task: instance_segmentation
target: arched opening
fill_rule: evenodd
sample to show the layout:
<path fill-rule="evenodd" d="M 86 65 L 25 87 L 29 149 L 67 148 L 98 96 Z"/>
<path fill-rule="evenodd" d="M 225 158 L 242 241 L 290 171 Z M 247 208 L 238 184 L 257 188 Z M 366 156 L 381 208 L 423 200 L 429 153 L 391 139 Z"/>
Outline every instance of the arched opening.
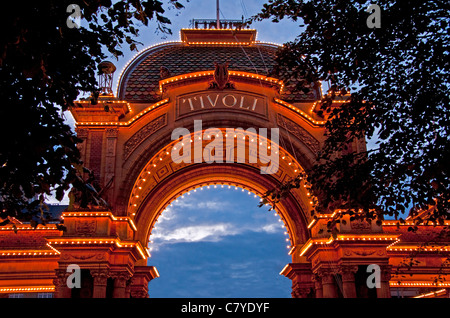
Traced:
<path fill-rule="evenodd" d="M 160 284 L 170 288 L 159 297 L 193 297 L 187 286 L 196 283 L 191 279 L 205 280 L 212 290 L 203 286 L 204 293 L 197 297 L 255 297 L 258 293 L 246 293 L 245 288 L 236 286 L 231 294 L 226 295 L 227 290 L 217 287 L 223 284 L 232 284 L 222 280 L 226 275 L 237 280 L 233 282 L 238 284 L 239 280 L 271 276 L 283 286 L 277 291 L 273 286 L 264 288 L 260 292 L 259 297 L 289 297 L 291 282 L 279 274 L 287 263 L 300 261 L 295 251 L 307 241 L 310 235 L 306 225 L 310 222 L 309 212 L 311 199 L 302 184 L 301 189 L 296 189 L 274 206 L 275 210 L 268 213 L 268 209 L 258 208 L 258 200 L 252 202 L 252 209 L 270 215 L 273 221 L 275 211 L 279 228 L 279 246 L 266 250 L 267 255 L 272 252 L 281 253 L 276 258 L 278 263 L 270 269 L 271 274 L 248 271 L 246 275 L 241 276 L 245 267 L 252 267 L 261 270 L 267 265 L 251 251 L 264 253 L 268 241 L 274 243 L 276 239 L 260 237 L 263 230 L 258 231 L 251 227 L 243 228 L 241 223 L 236 226 L 230 225 L 239 220 L 238 216 L 227 215 L 227 222 L 212 225 L 210 218 L 194 223 L 184 222 L 181 229 L 174 229 L 159 236 L 166 247 L 152 252 L 157 254 L 162 253 L 160 265 L 153 263 L 153 258 L 149 257 L 149 262 L 139 261 L 139 266 L 147 265 L 158 268 Z M 214 161 L 208 163 L 203 160 L 196 160 L 196 153 L 205 154 L 210 144 L 209 131 L 195 131 L 164 146 L 141 166 L 129 193 L 128 208 L 128 216 L 133 219 L 136 226 L 135 239 L 145 246 L 156 237 L 159 221 L 165 219 L 164 214 L 184 198 L 194 197 L 208 187 L 212 188 L 237 191 L 255 199 L 293 176 L 304 169 L 292 155 L 269 138 L 251 132 L 246 135 L 232 134 L 223 129 L 217 128 L 214 134 L 232 139 L 234 161 L 226 155 L 230 149 L 225 142 L 213 149 L 225 160 L 218 162 Z M 178 280 L 164 284 L 164 276 L 174 279 L 173 273 L 183 270 L 184 265 L 178 265 L 184 261 L 182 255 L 196 244 L 187 242 L 193 240 L 212 239 L 208 235 L 204 236 L 198 231 L 209 231 L 225 238 L 229 245 L 219 252 L 211 241 L 202 254 L 206 258 L 216 256 L 215 262 L 204 264 L 202 273 L 189 273 L 185 270 L 183 278 L 187 280 L 184 284 Z M 254 149 L 276 155 L 277 167 L 273 173 L 262 173 L 260 161 L 250 161 L 250 156 Z M 238 238 L 244 240 L 243 233 L 249 234 L 253 232 L 255 240 L 258 235 L 259 242 L 247 245 L 231 241 Z M 227 262 L 226 258 L 238 250 L 248 258 L 234 265 Z M 174 244 L 170 245 L 168 241 L 176 239 L 183 235 L 186 241 L 175 243 L 187 246 L 179 252 L 173 251 Z M 195 253 L 191 253 L 186 256 L 197 269 L 203 267 L 194 263 L 199 259 L 194 257 Z M 156 280 L 148 286 L 151 297 L 158 297 L 152 294 L 152 289 L 158 289 L 158 281 Z M 241 153 L 245 160 L 238 160 L 239 144 L 244 149 Z M 174 152 L 186 160 L 176 162 L 173 157 Z M 183 145 L 191 147 L 179 151 Z M 196 144 L 200 147 L 201 151 L 196 152 Z M 207 215 L 206 211 L 195 215 Z M 200 132 L 208 137 L 202 139 Z M 271 229 L 266 223 L 266 232 Z M 247 281 L 248 289 L 253 284 Z M 277 292 L 277 294 L 265 293 L 269 291 Z M 211 268 L 212 264 L 216 264 L 216 268 Z M 253 286 L 259 286 L 254 281 Z"/>
<path fill-rule="evenodd" d="M 258 208 L 260 197 L 255 193 L 246 189 L 228 184 L 205 184 L 179 196 L 161 213 L 150 237 L 149 249 L 152 257 L 148 259 L 148 264 L 159 268 L 160 277 L 151 281 L 149 285 L 149 293 L 151 297 L 231 297 L 274 297 L 279 298 L 290 297 L 291 281 L 278 274 L 285 265 L 290 262 L 290 239 L 284 223 L 275 210 L 269 211 L 269 207 Z"/>
<path fill-rule="evenodd" d="M 195 134 L 191 134 L 189 138 L 185 136 L 182 140 L 177 140 L 165 146 L 143 166 L 130 192 L 128 207 L 129 216 L 133 218 L 137 227 L 137 239 L 145 246 L 159 216 L 166 207 L 180 195 L 206 184 L 219 185 L 229 185 L 241 187 L 258 195 L 262 195 L 268 190 L 275 187 L 285 180 L 296 175 L 302 168 L 298 162 L 286 151 L 281 147 L 277 146 L 277 155 L 279 159 L 277 172 L 270 174 L 263 174 L 259 164 L 249 162 L 248 155 L 253 143 L 258 143 L 258 140 L 251 137 L 243 139 L 246 153 L 246 160 L 240 163 L 236 162 L 228 162 L 196 163 L 194 150 L 187 154 L 193 157 L 188 162 L 174 163 L 172 155 L 173 149 L 183 141 L 193 144 L 196 138 Z M 309 193 L 302 188 L 291 191 L 290 195 L 282 200 L 276 207 L 285 223 L 292 241 L 292 247 L 305 243 L 309 236 L 308 230 L 310 202 Z M 258 146 L 269 147 L 270 143 L 260 142 Z M 206 149 L 208 142 L 201 143 L 202 150 Z M 224 143 L 222 152 L 225 157 L 227 151 Z"/>

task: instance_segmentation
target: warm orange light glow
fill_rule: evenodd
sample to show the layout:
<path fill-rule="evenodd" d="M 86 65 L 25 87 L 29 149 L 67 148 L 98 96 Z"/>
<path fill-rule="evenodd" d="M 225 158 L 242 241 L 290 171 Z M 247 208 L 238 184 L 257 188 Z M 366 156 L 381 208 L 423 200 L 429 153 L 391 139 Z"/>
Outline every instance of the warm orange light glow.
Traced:
<path fill-rule="evenodd" d="M 393 248 L 391 244 L 390 246 L 386 247 L 388 251 L 394 251 L 398 252 L 399 251 L 403 252 L 412 251 L 433 252 L 437 251 L 441 252 L 445 251 L 446 252 L 450 251 L 450 247 L 447 246 L 435 247 L 434 246 L 430 247 L 423 246 L 417 245 L 405 245 L 401 246 L 395 245 Z"/>
<path fill-rule="evenodd" d="M 447 292 L 446 289 L 441 289 L 436 291 L 423 294 L 413 297 L 414 298 L 426 298 L 431 296 L 435 296 L 435 297 L 444 295 Z"/>
<path fill-rule="evenodd" d="M 313 118 L 294 106 L 284 101 L 277 98 L 274 98 L 274 101 L 277 103 L 289 108 L 290 109 L 296 112 L 307 120 L 314 125 L 316 125 L 320 126 L 325 124 L 327 122 L 325 121 L 318 121 L 314 119 Z"/>
<path fill-rule="evenodd" d="M 133 123 L 138 119 L 150 111 L 160 106 L 169 102 L 169 98 L 162 100 L 148 107 L 142 111 L 126 122 L 77 122 L 77 125 L 84 126 L 129 126 Z"/>
<path fill-rule="evenodd" d="M 49 240 L 49 244 L 60 245 L 114 245 L 119 248 L 133 248 L 135 247 L 144 260 L 150 256 L 146 250 L 147 249 L 143 249 L 139 241 L 122 241 L 118 238 L 114 239 L 102 238 L 95 238 L 97 239 L 91 238 L 52 238 L 47 240 Z"/>
<path fill-rule="evenodd" d="M 389 284 L 392 287 L 450 287 L 450 283 L 445 283 L 430 281 L 418 281 L 404 282 L 400 282 L 397 280 L 395 281 L 390 281 Z"/>
<path fill-rule="evenodd" d="M 129 223 L 132 228 L 136 231 L 137 230 L 136 226 L 134 222 L 131 218 L 127 217 L 118 217 L 114 216 L 111 212 L 107 211 L 103 211 L 105 212 L 63 212 L 62 215 L 64 218 L 69 217 L 97 217 L 102 216 L 111 218 L 114 221 L 124 221 Z"/>
<path fill-rule="evenodd" d="M 59 255 L 60 253 L 56 251 L 40 250 L 4 250 L 0 251 L 0 256 L 52 256 Z"/>
<path fill-rule="evenodd" d="M 329 245 L 336 241 L 390 241 L 394 240 L 397 243 L 399 235 L 389 234 L 381 234 L 376 233 L 372 234 L 359 235 L 355 234 L 343 234 L 337 235 L 335 239 L 331 236 L 327 238 L 310 238 L 303 246 L 300 250 L 299 256 L 303 256 L 313 245 Z"/>
<path fill-rule="evenodd" d="M 209 77 L 214 76 L 214 69 L 209 71 L 204 71 L 194 72 L 186 74 L 175 76 L 160 81 L 160 92 L 163 93 L 163 86 L 172 83 L 182 80 L 193 79 L 191 78 Z M 261 80 L 269 83 L 276 84 L 280 86 L 280 92 L 282 92 L 284 85 L 283 81 L 274 78 L 247 72 L 238 71 L 234 71 L 230 70 L 228 75 L 233 76 L 242 77 L 252 79 Z"/>
<path fill-rule="evenodd" d="M 34 286 L 30 287 L 12 287 L 0 288 L 0 293 L 7 293 L 26 292 L 53 292 L 55 291 L 55 287 L 53 286 Z"/>
<path fill-rule="evenodd" d="M 31 231 L 29 230 L 57 230 L 57 228 L 55 224 L 48 224 L 45 226 L 39 225 L 35 228 L 34 228 L 29 224 L 20 224 L 20 226 L 18 226 L 17 225 L 16 230 L 20 231 L 25 230 Z M 14 227 L 10 226 L 6 226 L 4 227 L 0 227 L 0 230 L 3 231 L 14 231 Z"/>
<path fill-rule="evenodd" d="M 254 43 L 255 42 L 183 42 L 186 43 L 188 45 L 214 45 L 231 46 L 248 46 Z"/>

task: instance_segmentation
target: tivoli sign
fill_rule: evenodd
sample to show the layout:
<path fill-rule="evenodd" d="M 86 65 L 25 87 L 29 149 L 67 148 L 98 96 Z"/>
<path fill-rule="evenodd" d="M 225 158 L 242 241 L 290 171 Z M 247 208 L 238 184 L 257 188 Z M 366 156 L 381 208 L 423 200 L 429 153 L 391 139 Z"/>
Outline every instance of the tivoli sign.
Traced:
<path fill-rule="evenodd" d="M 211 92 L 202 92 L 180 96 L 177 100 L 177 113 L 178 117 L 186 115 L 192 112 L 200 111 L 232 109 L 236 110 L 249 111 L 253 113 L 265 116 L 267 115 L 267 106 L 266 99 L 263 97 L 251 94 L 239 92 L 221 92 L 213 91 Z"/>

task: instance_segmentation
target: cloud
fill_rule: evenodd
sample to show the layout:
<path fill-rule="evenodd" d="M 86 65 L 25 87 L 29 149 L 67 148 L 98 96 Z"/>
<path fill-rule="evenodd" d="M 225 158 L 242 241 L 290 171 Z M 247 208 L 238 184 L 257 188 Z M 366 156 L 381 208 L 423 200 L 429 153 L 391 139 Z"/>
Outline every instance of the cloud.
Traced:
<path fill-rule="evenodd" d="M 239 233 L 235 227 L 228 223 L 219 223 L 215 224 L 210 224 L 196 225 L 177 228 L 172 231 L 159 231 L 153 235 L 153 240 L 157 243 L 170 243 L 193 242 L 207 241 L 212 242 L 216 242 L 221 240 L 224 236 L 235 235 Z"/>
<path fill-rule="evenodd" d="M 216 211 L 225 209 L 227 205 L 227 202 L 209 201 L 202 201 L 204 202 L 199 202 L 197 205 L 198 208 L 202 208 L 202 209 L 206 208 L 207 209 Z"/>
<path fill-rule="evenodd" d="M 275 223 L 267 224 L 263 226 L 259 229 L 259 232 L 263 231 L 261 232 L 271 233 L 269 234 L 274 233 L 280 232 L 280 226 L 279 222 Z"/>
<path fill-rule="evenodd" d="M 171 206 L 175 208 L 195 208 L 196 206 L 195 202 L 191 202 L 195 200 L 184 198 L 178 198 L 176 201 L 172 202 Z"/>
<path fill-rule="evenodd" d="M 193 210 L 202 209 L 206 209 L 210 211 L 221 211 L 226 209 L 229 208 L 230 204 L 228 202 L 224 202 L 217 200 L 200 201 L 193 198 L 189 198 L 185 197 L 186 198 L 178 198 L 178 201 L 175 201 L 170 205 L 174 208 L 192 209 Z"/>

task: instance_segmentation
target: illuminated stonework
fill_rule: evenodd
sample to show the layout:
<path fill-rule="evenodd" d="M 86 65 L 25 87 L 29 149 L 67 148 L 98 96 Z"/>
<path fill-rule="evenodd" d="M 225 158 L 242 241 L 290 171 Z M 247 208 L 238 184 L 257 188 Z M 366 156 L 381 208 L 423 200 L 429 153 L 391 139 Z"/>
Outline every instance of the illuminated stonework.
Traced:
<path fill-rule="evenodd" d="M 275 62 L 276 45 L 256 41 L 256 30 L 231 30 L 226 28 L 217 30 L 181 29 L 180 41 L 158 44 L 145 49 L 132 58 L 120 74 L 116 96 L 109 94 L 101 95 L 94 106 L 89 100 L 76 101 L 71 111 L 76 121 L 77 136 L 84 141 L 79 146 L 84 164 L 91 170 L 102 188 L 102 197 L 110 204 L 111 209 L 93 206 L 85 210 L 78 208 L 62 213 L 66 231 L 62 232 L 53 223 L 33 229 L 29 224 L 0 227 L 0 294 L 51 292 L 57 297 L 144 297 L 149 297 L 148 282 L 160 275 L 155 267 L 146 265 L 151 253 L 147 248 L 153 229 L 163 211 L 179 197 L 209 187 L 234 187 L 255 196 L 263 196 L 267 191 L 313 166 L 317 153 L 324 141 L 326 117 L 322 117 L 319 111 L 322 94 L 321 83 L 316 83 L 308 94 L 296 91 L 292 85 L 267 75 Z M 390 220 L 379 224 L 349 219 L 342 209 L 328 214 L 312 213 L 315 198 L 309 191 L 308 185 L 303 179 L 301 185 L 278 203 L 268 202 L 286 233 L 286 249 L 292 260 L 279 273 L 292 280 L 292 297 L 391 297 L 398 288 L 417 289 L 419 298 L 448 296 L 449 282 L 435 281 L 438 273 L 448 279 L 449 270 L 441 267 L 450 251 L 446 240 L 428 244 L 421 235 L 437 233 L 444 225 L 419 226 L 418 235 L 407 230 L 415 221 L 409 218 L 404 225 Z M 228 128 L 278 128 L 280 133 L 278 148 L 279 168 L 273 175 L 261 175 L 258 161 L 209 163 L 194 160 L 177 164 L 171 159 L 171 151 L 180 140 L 171 140 L 173 130 L 182 126 L 190 130 L 189 144 L 202 137 L 194 129 L 194 119 L 203 122 L 202 134 L 214 126 L 225 136 Z M 67 288 L 68 264 L 78 264 L 87 280 L 82 294 Z M 372 263 L 380 268 L 380 287 L 371 291 L 361 283 L 364 271 Z M 251 135 L 244 140 L 247 154 L 256 144 L 275 148 L 272 143 Z M 402 265 L 412 252 L 418 263 L 407 272 L 412 276 L 401 274 Z M 227 77 L 218 77 L 215 63 L 229 63 Z M 336 233 L 327 232 L 327 223 L 340 219 Z M 347 95 L 333 102 L 332 107 L 346 107 Z M 366 149 L 362 140 L 352 150 Z M 224 80 L 225 88 L 218 90 L 218 80 Z M 181 59 L 184 53 L 190 60 Z M 202 148 L 208 144 L 202 139 Z"/>

